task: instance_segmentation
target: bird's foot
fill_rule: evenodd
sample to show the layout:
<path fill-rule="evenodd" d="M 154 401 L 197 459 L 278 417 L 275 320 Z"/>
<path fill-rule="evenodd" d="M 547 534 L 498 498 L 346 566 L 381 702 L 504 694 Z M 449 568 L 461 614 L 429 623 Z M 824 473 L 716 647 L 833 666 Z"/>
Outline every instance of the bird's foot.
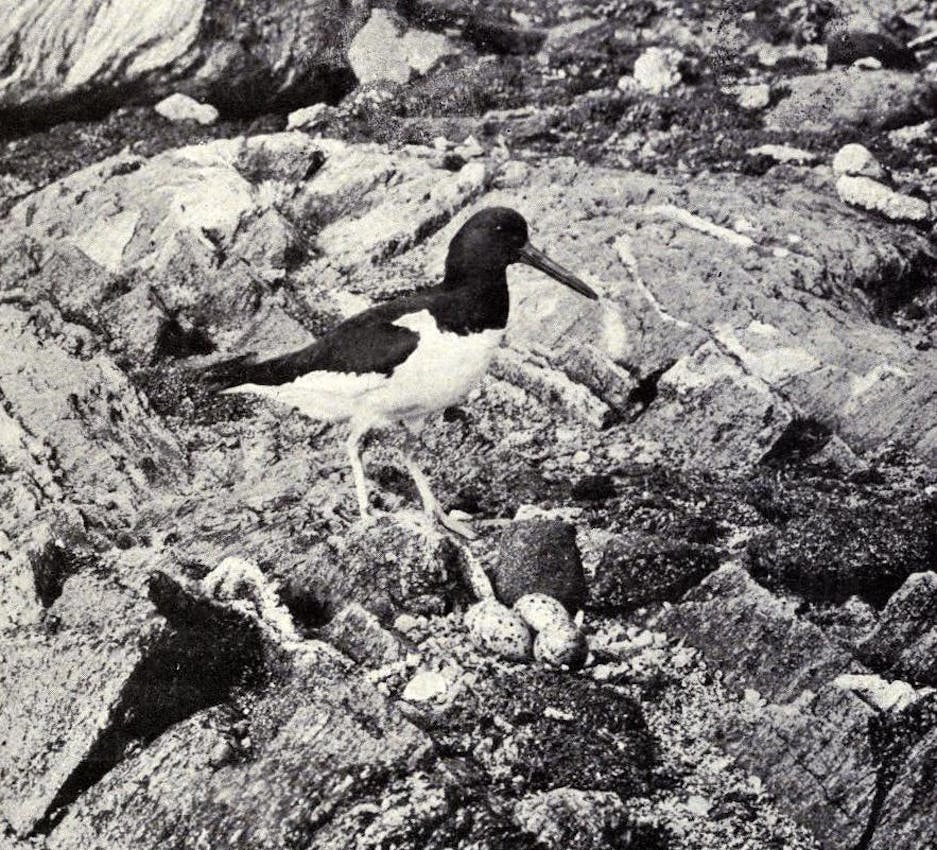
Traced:
<path fill-rule="evenodd" d="M 330 513 L 334 517 L 343 525 L 352 526 L 358 525 L 363 529 L 367 529 L 376 523 L 379 517 L 373 515 L 370 511 L 366 512 L 358 510 L 353 510 L 339 500 L 337 500 L 330 508 Z"/>
<path fill-rule="evenodd" d="M 435 518 L 443 527 L 467 540 L 473 540 L 477 539 L 478 535 L 470 526 L 458 519 L 447 514 L 442 508 L 437 505 L 434 510 Z"/>

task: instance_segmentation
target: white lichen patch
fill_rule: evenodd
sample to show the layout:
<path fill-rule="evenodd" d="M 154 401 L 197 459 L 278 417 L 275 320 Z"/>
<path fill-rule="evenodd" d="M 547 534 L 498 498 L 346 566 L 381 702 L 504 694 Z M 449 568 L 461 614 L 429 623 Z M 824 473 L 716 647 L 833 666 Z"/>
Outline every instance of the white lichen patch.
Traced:
<path fill-rule="evenodd" d="M 766 156 L 780 163 L 802 165 L 810 164 L 816 161 L 816 155 L 809 151 L 791 146 L 778 144 L 766 144 L 750 148 L 746 152 L 752 156 Z"/>
<path fill-rule="evenodd" d="M 295 642 L 300 640 L 288 610 L 281 605 L 274 586 L 254 563 L 238 557 L 228 557 L 202 579 L 202 588 L 215 599 L 228 603 L 257 620 L 283 642 Z"/>
<path fill-rule="evenodd" d="M 934 688 L 915 689 L 910 683 L 900 680 L 888 681 L 876 675 L 857 675 L 845 674 L 836 678 L 833 684 L 840 689 L 853 692 L 867 703 L 884 712 L 900 712 L 925 695 L 933 692 Z"/>
<path fill-rule="evenodd" d="M 893 221 L 926 222 L 930 217 L 930 204 L 923 199 L 896 192 L 879 182 L 869 177 L 848 175 L 844 174 L 837 180 L 836 189 L 839 196 L 845 203 L 878 213 Z"/>
<path fill-rule="evenodd" d="M 716 224 L 677 206 L 670 204 L 662 204 L 645 207 L 644 212 L 648 217 L 663 217 L 682 225 L 741 248 L 751 248 L 756 244 L 751 238 L 734 230 Z"/>

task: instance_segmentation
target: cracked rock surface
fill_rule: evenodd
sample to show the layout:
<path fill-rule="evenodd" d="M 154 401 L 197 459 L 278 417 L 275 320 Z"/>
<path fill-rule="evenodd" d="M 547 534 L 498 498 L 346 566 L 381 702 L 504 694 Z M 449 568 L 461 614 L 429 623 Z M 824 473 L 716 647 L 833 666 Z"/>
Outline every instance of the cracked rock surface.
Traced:
<path fill-rule="evenodd" d="M 0 846 L 19 850 L 124 850 L 128 848 L 553 848 L 918 850 L 936 843 L 934 762 L 937 757 L 937 266 L 933 214 L 936 192 L 933 3 L 751 4 L 732 12 L 682 0 L 558 3 L 410 0 L 385 7 L 334 2 L 129 4 L 59 0 L 21 4 L 0 25 Z M 478 388 L 420 432 L 416 452 L 443 504 L 479 534 L 469 543 L 430 525 L 399 460 L 403 434 L 378 432 L 364 444 L 377 521 L 359 523 L 342 430 L 257 399 L 207 396 L 195 373 L 227 353 L 297 349 L 363 308 L 439 281 L 449 240 L 471 214 L 491 204 L 515 207 L 531 222 L 532 240 L 602 295 L 582 300 L 526 266 L 510 267 L 511 314 L 503 345 Z M 491 584 L 503 603 L 546 588 L 580 618 L 590 653 L 577 671 L 500 658 L 474 644 L 462 617 Z M 218 110 L 215 122 L 169 121 L 153 105 L 178 92 Z"/>

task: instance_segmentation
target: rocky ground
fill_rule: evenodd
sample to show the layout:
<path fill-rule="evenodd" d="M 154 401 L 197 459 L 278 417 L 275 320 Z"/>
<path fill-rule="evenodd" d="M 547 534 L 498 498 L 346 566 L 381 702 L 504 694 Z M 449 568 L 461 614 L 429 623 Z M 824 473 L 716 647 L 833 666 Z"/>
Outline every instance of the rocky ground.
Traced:
<path fill-rule="evenodd" d="M 121 3 L 34 0 L 0 22 L 0 759 L 0 847 L 57 850 L 147 848 L 808 848 L 914 850 L 937 845 L 937 382 L 937 142 L 937 7 L 916 0 L 705 4 L 674 0 L 506 4 L 457 0 Z M 207 397 L 196 371 L 227 352 L 301 346 L 358 309 L 438 280 L 449 238 L 473 211 L 493 203 L 517 207 L 533 225 L 533 240 L 602 294 L 598 303 L 579 299 L 526 267 L 511 268 L 512 314 L 505 343 L 479 390 L 420 434 L 420 456 L 444 501 L 480 533 L 471 544 L 428 526 L 396 457 L 401 435 L 381 434 L 367 446 L 377 523 L 358 523 L 341 430 L 255 400 Z M 499 593 L 545 590 L 582 609 L 589 654 L 580 670 L 505 659 L 470 635 L 464 617 L 485 572 Z"/>

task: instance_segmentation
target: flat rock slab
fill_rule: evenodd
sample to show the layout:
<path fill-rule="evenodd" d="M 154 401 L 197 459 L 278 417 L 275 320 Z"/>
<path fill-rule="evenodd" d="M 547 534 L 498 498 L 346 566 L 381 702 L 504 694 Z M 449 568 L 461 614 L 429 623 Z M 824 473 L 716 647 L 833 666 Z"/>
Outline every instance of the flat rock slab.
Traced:
<path fill-rule="evenodd" d="M 139 507 L 156 488 L 169 484 L 182 468 L 183 453 L 175 438 L 163 427 L 111 359 L 96 351 L 97 343 L 85 328 L 63 321 L 59 313 L 47 305 L 29 313 L 11 306 L 0 306 L 0 377 L 5 405 L 3 417 L 11 421 L 11 450 L 6 461 L 26 474 L 36 486 L 36 502 L 26 502 L 1 524 L 12 523 L 7 533 L 13 536 L 16 522 L 25 520 L 36 509 L 70 501 L 96 514 L 100 523 L 116 528 L 131 526 Z"/>
<path fill-rule="evenodd" d="M 820 133 L 851 127 L 873 130 L 887 130 L 916 123 L 932 116 L 937 106 L 937 91 L 930 82 L 920 76 L 896 70 L 869 71 L 852 68 L 831 70 L 816 74 L 790 78 L 785 84 L 790 93 L 767 114 L 765 121 L 766 129 L 789 133 L 811 132 Z"/>
<path fill-rule="evenodd" d="M 937 573 L 926 571 L 912 574 L 890 598 L 881 613 L 877 626 L 859 645 L 859 654 L 873 669 L 887 671 L 890 675 L 923 685 L 937 685 Z"/>
<path fill-rule="evenodd" d="M 675 602 L 687 591 L 718 567 L 718 554 L 713 547 L 676 539 L 670 539 L 637 533 L 613 538 L 604 546 L 599 563 L 589 584 L 588 607 L 593 611 L 628 613 L 648 604 L 667 601 Z"/>
<path fill-rule="evenodd" d="M 840 674 L 861 671 L 861 666 L 849 654 L 828 641 L 819 628 L 797 616 L 798 601 L 781 599 L 759 585 L 737 564 L 727 564 L 711 574 L 676 605 L 662 613 L 657 623 L 667 631 L 683 636 L 702 651 L 713 667 L 722 671 L 725 681 L 732 686 L 753 688 L 771 702 L 784 703 L 795 699 L 806 690 L 816 691 Z"/>
<path fill-rule="evenodd" d="M 873 744 L 870 724 L 879 713 L 855 695 L 832 684 L 838 675 L 866 671 L 851 655 L 828 641 L 819 629 L 796 615 L 796 603 L 783 601 L 758 585 L 736 564 L 721 567 L 658 618 L 657 626 L 699 648 L 711 669 L 721 671 L 723 682 L 746 695 L 737 712 L 730 712 L 715 724 L 727 750 L 752 772 L 757 773 L 792 815 L 833 848 L 853 848 L 874 816 L 879 763 Z"/>
<path fill-rule="evenodd" d="M 156 608 L 144 593 L 129 586 L 132 580 L 139 586 L 142 577 L 104 578 L 90 567 L 65 580 L 61 593 L 39 624 L 4 632 L 0 662 L 2 740 L 0 744 L 0 811 L 18 834 L 27 835 L 45 823 L 58 807 L 66 805 L 119 761 L 131 744 L 147 741 L 199 708 L 221 701 L 236 681 L 246 680 L 246 670 L 259 664 L 260 641 L 250 622 L 238 613 L 207 603 L 182 610 L 173 604 L 172 581 L 164 576 Z"/>
<path fill-rule="evenodd" d="M 304 846 L 336 817 L 343 818 L 346 841 L 373 822 L 380 809 L 371 806 L 370 789 L 383 787 L 388 771 L 410 771 L 429 751 L 429 740 L 367 686 L 355 682 L 339 656 L 327 647 L 312 642 L 281 671 L 280 682 L 240 711 L 210 709 L 179 724 L 135 757 L 126 760 L 75 804 L 49 837 L 49 847 L 64 850 L 78 846 L 107 850 L 130 846 L 142 848 L 220 846 L 255 848 L 278 846 Z M 359 802 L 361 819 L 353 817 Z"/>
<path fill-rule="evenodd" d="M 787 506 L 788 520 L 781 528 L 751 541 L 746 550 L 746 563 L 756 579 L 772 589 L 779 589 L 812 601 L 841 602 L 856 594 L 879 608 L 911 573 L 925 570 L 933 564 L 937 548 L 937 507 L 932 497 L 915 493 L 907 495 L 887 493 L 843 504 L 834 497 L 826 496 Z M 899 597 L 893 610 L 896 615 L 901 602 Z"/>
<path fill-rule="evenodd" d="M 934 765 L 937 758 L 937 728 L 934 728 L 904 755 L 882 804 L 881 812 L 868 845 L 871 850 L 891 850 L 895 848 L 912 848 L 933 846 L 937 839 L 937 827 L 933 815 L 937 802 L 937 785 L 934 780 Z"/>
<path fill-rule="evenodd" d="M 880 765 L 871 730 L 879 717 L 878 713 L 858 697 L 828 683 L 816 693 L 806 691 L 801 699 L 785 704 L 770 704 L 747 715 L 744 711 L 724 725 L 725 747 L 744 767 L 761 777 L 767 787 L 781 802 L 783 809 L 804 825 L 828 847 L 846 850 L 856 847 L 870 822 L 874 821 Z"/>
<path fill-rule="evenodd" d="M 0 719 L 4 732 L 0 754 L 0 778 L 2 813 L 18 833 L 27 834 L 45 817 L 72 776 L 89 757 L 110 726 L 110 717 L 118 708 L 128 681 L 142 666 L 145 658 L 143 642 L 149 632 L 160 629 L 157 621 L 145 624 L 152 610 L 147 601 L 94 582 L 84 590 L 75 586 L 83 580 L 76 578 L 55 613 L 64 618 L 64 633 L 56 634 L 36 627 L 4 634 L 2 657 Z M 78 612 L 68 604 L 74 592 L 82 602 Z"/>

